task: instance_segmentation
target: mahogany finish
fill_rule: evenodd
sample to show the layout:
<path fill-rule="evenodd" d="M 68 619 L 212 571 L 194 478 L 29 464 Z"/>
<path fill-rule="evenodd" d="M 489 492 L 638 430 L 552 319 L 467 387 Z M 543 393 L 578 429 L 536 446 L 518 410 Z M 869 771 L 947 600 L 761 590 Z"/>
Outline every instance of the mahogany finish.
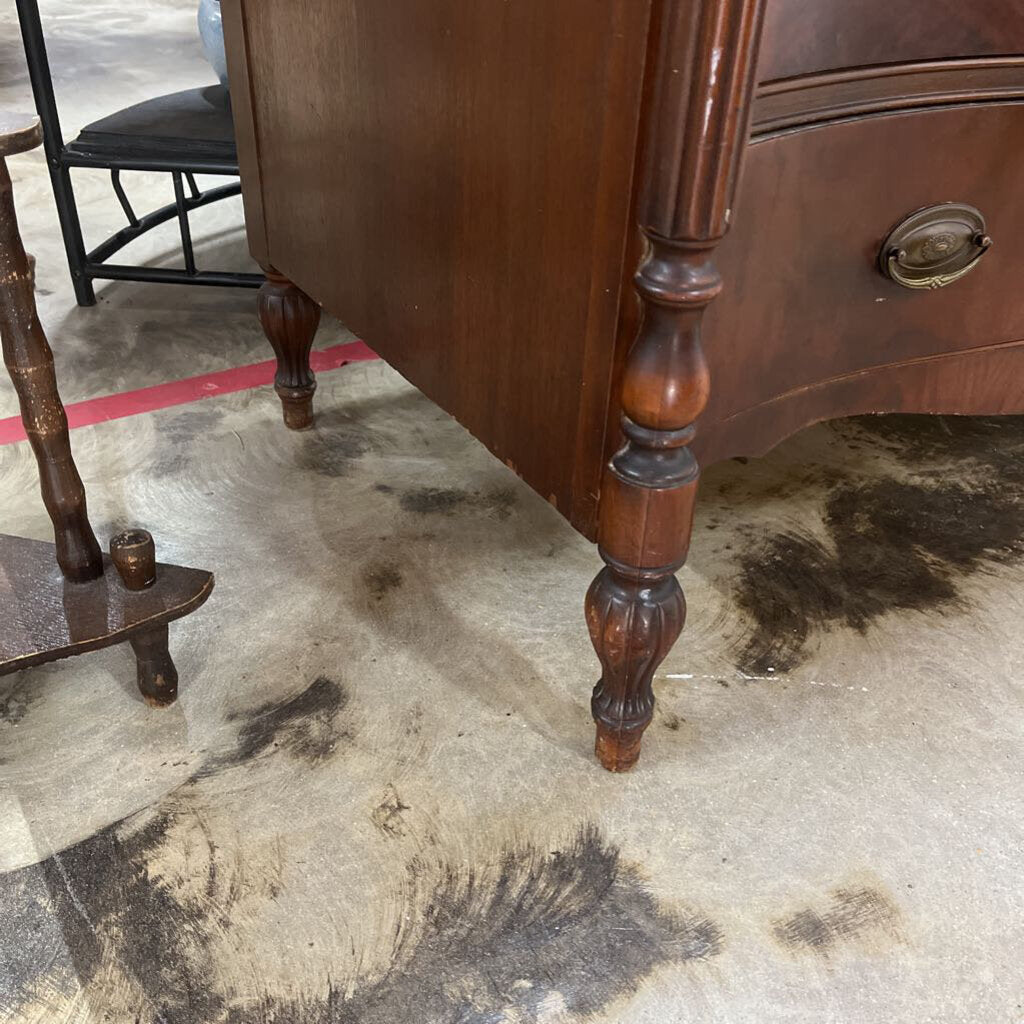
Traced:
<path fill-rule="evenodd" d="M 1020 200 L 1020 159 L 1024 157 L 1024 104 L 1002 103 L 981 108 L 962 106 L 860 119 L 762 139 L 749 146 L 739 203 L 742 213 L 719 252 L 719 264 L 730 289 L 729 300 L 714 304 L 707 316 L 708 349 L 714 384 L 696 447 L 704 463 L 739 454 L 761 454 L 793 431 L 818 419 L 871 411 L 907 411 L 985 414 L 1006 411 L 1006 397 L 1019 389 L 1013 380 L 979 389 L 992 346 L 1024 342 L 1024 304 L 1019 299 L 1024 253 L 1024 205 Z M 888 231 L 910 211 L 949 199 L 965 199 L 984 213 L 995 244 L 973 272 L 951 287 L 924 294 L 904 289 L 878 274 L 877 253 Z M 913 366 L 932 379 L 948 363 L 947 386 L 938 392 L 906 388 L 907 376 L 894 369 Z M 951 355 L 974 350 L 972 358 L 949 363 Z M 964 158 L 936 159 L 935 154 L 964 154 Z M 962 371 L 975 364 L 980 378 Z"/>
<path fill-rule="evenodd" d="M 301 430 L 311 427 L 313 422 L 313 397 L 317 384 L 308 360 L 321 316 L 320 307 L 299 288 L 269 265 L 265 269 L 266 280 L 260 288 L 257 301 L 260 320 L 277 358 L 275 389 L 281 401 L 284 421 L 288 429 Z"/>
<path fill-rule="evenodd" d="M 847 69 L 765 83 L 759 87 L 754 105 L 753 128 L 756 136 L 782 129 L 884 111 L 1024 98 L 1024 56 L 953 60 Z"/>
<path fill-rule="evenodd" d="M 702 313 L 723 285 L 712 261 L 712 251 L 727 229 L 741 154 L 744 149 L 763 3 L 759 0 L 674 0 L 661 8 L 653 33 L 659 47 L 652 69 L 641 166 L 638 218 L 648 249 L 634 282 L 643 308 L 638 336 L 627 358 L 621 386 L 622 431 L 626 442 L 608 463 L 603 484 L 598 542 L 605 565 L 586 597 L 586 616 L 603 671 L 591 701 L 597 728 L 596 752 L 603 765 L 611 771 L 629 770 L 639 757 L 641 736 L 653 717 L 652 676 L 682 630 L 686 605 L 674 573 L 684 564 L 690 540 L 699 469 L 689 446 L 708 398 L 711 381 L 700 338 Z M 684 77 L 675 72 L 680 53 L 688 55 L 692 73 Z M 722 68 L 720 53 L 734 55 Z"/>
<path fill-rule="evenodd" d="M 306 0 L 299 15 L 292 0 L 222 3 L 232 78 L 250 82 L 250 120 L 234 105 L 247 215 L 255 226 L 253 249 L 330 312 L 343 312 L 342 321 L 592 536 L 595 530 L 622 259 L 627 236 L 638 110 L 648 32 L 647 4 L 636 0 L 423 0 Z"/>
<path fill-rule="evenodd" d="M 653 709 L 651 678 L 682 628 L 686 605 L 674 574 L 686 558 L 700 462 L 764 451 L 801 426 L 829 416 L 868 411 L 999 412 L 1024 411 L 1024 310 L 1015 281 L 1024 260 L 1024 214 L 1017 183 L 1024 141 L 1024 9 L 1016 0 L 863 0 L 557 0 L 309 0 L 299 15 L 287 0 L 223 0 L 251 251 L 288 276 L 277 284 L 323 304 L 496 453 L 599 547 L 605 565 L 586 597 L 587 620 L 603 671 L 593 699 L 600 761 L 614 771 L 633 765 Z M 996 244 L 975 238 L 960 281 L 925 266 L 916 280 L 938 290 L 906 288 L 879 272 L 905 256 L 879 252 L 894 227 L 922 208 L 951 202 L 977 208 Z M 916 236 L 914 259 L 942 261 L 954 241 L 937 218 L 933 234 Z"/>
<path fill-rule="evenodd" d="M 4 360 L 19 399 L 24 427 L 38 464 L 41 494 L 54 529 L 55 545 L 0 534 L 0 675 L 129 640 L 137 657 L 137 681 L 144 698 L 153 705 L 165 705 L 176 699 L 178 678 L 169 653 L 167 623 L 193 611 L 207 599 L 214 581 L 208 572 L 156 564 L 152 537 L 144 530 L 134 530 L 111 541 L 112 556 L 122 579 L 110 573 L 88 519 L 84 486 L 72 456 L 66 415 L 57 389 L 52 352 L 38 318 L 34 296 L 34 262 L 26 255 L 17 225 L 11 180 L 4 158 L 42 144 L 38 118 L 0 114 L 0 331 Z"/>
<path fill-rule="evenodd" d="M 771 81 L 833 69 L 909 63 L 959 57 L 987 57 L 1024 54 L 1024 6 L 1017 0 L 768 0 L 762 52 L 758 73 L 760 81 Z"/>

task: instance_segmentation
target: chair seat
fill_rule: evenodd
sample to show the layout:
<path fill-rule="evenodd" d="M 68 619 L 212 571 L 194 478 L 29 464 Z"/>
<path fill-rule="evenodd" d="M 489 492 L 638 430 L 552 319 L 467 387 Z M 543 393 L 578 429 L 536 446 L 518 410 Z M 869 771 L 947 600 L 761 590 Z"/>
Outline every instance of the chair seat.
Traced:
<path fill-rule="evenodd" d="M 203 162 L 238 163 L 228 91 L 222 85 L 212 85 L 157 97 L 120 110 L 86 126 L 66 150 L 68 154 L 88 157 L 94 159 L 143 158 L 149 161 L 179 163 L 184 157 L 199 172 Z"/>

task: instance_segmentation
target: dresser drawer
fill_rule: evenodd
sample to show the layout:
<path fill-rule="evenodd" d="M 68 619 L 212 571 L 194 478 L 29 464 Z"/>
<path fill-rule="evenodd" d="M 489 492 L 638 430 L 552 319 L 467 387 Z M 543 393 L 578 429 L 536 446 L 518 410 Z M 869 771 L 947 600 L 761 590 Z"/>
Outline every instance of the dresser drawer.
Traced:
<path fill-rule="evenodd" d="M 899 380 L 882 368 L 923 362 L 1024 339 L 1024 204 L 1021 200 L 1020 169 L 1024 159 L 1024 103 L 956 107 L 870 117 L 767 137 L 750 145 L 732 230 L 717 252 L 726 290 L 706 313 L 705 341 L 712 372 L 712 397 L 702 421 L 702 435 L 759 407 L 807 402 L 809 390 L 843 389 L 854 378 L 867 389 L 845 400 L 853 404 L 830 411 L 827 401 L 807 404 L 806 421 L 822 418 L 821 408 L 835 415 L 900 407 Z M 879 269 L 879 251 L 891 229 L 915 210 L 947 202 L 970 204 L 983 214 L 994 245 L 963 278 L 936 290 L 912 290 L 886 278 Z M 991 412 L 980 392 L 964 398 L 972 383 L 964 379 L 962 395 L 923 399 L 920 411 Z M 873 392 L 866 384 L 872 373 L 894 393 Z M 801 425 L 795 417 L 778 427 L 779 437 Z M 724 440 L 713 456 L 737 453 Z M 708 436 L 701 444 L 710 451 L 717 443 Z M 769 447 L 771 438 L 762 438 L 753 448 Z"/>
<path fill-rule="evenodd" d="M 834 69 L 957 58 L 1001 56 L 1024 53 L 1024 3 L 1017 0 L 820 0 L 767 0 L 758 76 L 761 82 Z"/>

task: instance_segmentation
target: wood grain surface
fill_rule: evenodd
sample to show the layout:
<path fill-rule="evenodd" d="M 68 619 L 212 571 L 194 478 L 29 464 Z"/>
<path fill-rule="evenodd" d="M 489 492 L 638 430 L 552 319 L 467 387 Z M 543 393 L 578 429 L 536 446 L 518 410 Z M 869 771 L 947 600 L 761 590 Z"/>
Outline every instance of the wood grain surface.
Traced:
<path fill-rule="evenodd" d="M 34 114 L 0 110 L 0 158 L 34 149 L 42 143 L 42 133 L 39 118 Z"/>
<path fill-rule="evenodd" d="M 300 18 L 287 0 L 241 3 L 225 4 L 232 73 L 249 76 L 251 119 L 236 105 L 240 164 L 250 205 L 263 196 L 250 236 L 252 249 L 333 313 L 588 533 L 594 527 L 617 311 L 648 30 L 648 0 L 566 0 L 509 4 L 502 0 L 445 0 L 416 4 L 362 0 L 309 0 Z M 259 224 L 266 226 L 265 254 Z"/>
<path fill-rule="evenodd" d="M 118 644 L 189 614 L 204 603 L 214 587 L 210 572 L 158 563 L 156 582 L 146 590 L 132 592 L 123 585 L 109 557 L 104 555 L 104 575 L 87 583 L 67 583 L 56 566 L 53 544 L 0 534 L 0 603 L 7 610 L 0 631 L 0 675 L 38 664 Z"/>
<path fill-rule="evenodd" d="M 758 78 L 763 82 L 832 69 L 964 57 L 998 56 L 1024 53 L 1024 6 L 1017 0 L 836 0 L 768 0 Z"/>
<path fill-rule="evenodd" d="M 980 413 L 1019 411 L 1020 389 L 1008 378 L 1000 388 L 982 366 L 992 346 L 1024 339 L 1024 305 L 1018 300 L 1020 268 L 1024 263 L 1024 208 L 1019 201 L 1019 164 L 1024 155 L 1024 104 L 1004 104 L 948 108 L 861 119 L 765 139 L 750 147 L 734 230 L 719 247 L 719 263 L 729 298 L 708 309 L 705 338 L 713 389 L 695 442 L 702 461 L 765 450 L 798 428 L 826 416 L 877 411 Z M 915 209 L 949 200 L 970 203 L 982 211 L 995 244 L 976 269 L 961 281 L 937 291 L 909 291 L 882 277 L 877 268 L 877 252 L 890 229 Z M 914 386 L 915 372 L 888 375 L 884 368 L 973 350 L 979 350 L 975 360 L 962 360 L 949 378 L 936 369 Z M 749 414 L 750 434 L 746 436 L 738 424 Z M 824 398 L 832 387 L 837 393 L 834 407 Z M 720 437 L 720 424 L 731 423 Z"/>

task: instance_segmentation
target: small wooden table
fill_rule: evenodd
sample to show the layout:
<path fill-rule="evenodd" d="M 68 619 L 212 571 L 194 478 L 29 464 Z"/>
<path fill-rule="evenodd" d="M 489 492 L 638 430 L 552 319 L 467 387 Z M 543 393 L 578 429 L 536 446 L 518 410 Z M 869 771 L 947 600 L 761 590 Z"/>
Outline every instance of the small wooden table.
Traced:
<path fill-rule="evenodd" d="M 277 382 L 289 427 L 309 425 L 314 384 L 307 357 L 322 304 L 463 425 L 598 545 L 605 564 L 585 599 L 588 624 L 603 670 L 592 700 L 599 758 L 612 771 L 632 767 L 653 712 L 652 676 L 684 625 L 684 598 L 674 575 L 687 557 L 700 463 L 765 452 L 788 434 L 819 419 L 868 412 L 1004 413 L 1024 411 L 1023 207 L 1019 177 L 1024 151 L 1024 3 L 1012 0 L 308 0 L 222 0 L 250 250 L 270 273 L 260 301 L 262 321 L 280 361 Z"/>
<path fill-rule="evenodd" d="M 31 149 L 41 144 L 40 122 L 34 117 L 0 113 L 0 328 L 4 360 L 18 395 L 24 426 L 38 463 L 42 496 L 54 528 L 55 544 L 0 534 L 0 675 L 127 641 L 136 653 L 138 686 L 145 700 L 153 706 L 165 706 L 177 698 L 178 675 L 168 650 L 168 623 L 192 612 L 206 601 L 214 585 L 210 572 L 156 563 L 153 539 L 145 530 L 132 530 L 112 538 L 109 557 L 102 554 L 87 515 L 85 490 L 71 453 L 67 419 L 57 390 L 52 353 L 38 318 L 34 298 L 33 263 L 25 253 L 18 229 L 6 157 Z"/>

